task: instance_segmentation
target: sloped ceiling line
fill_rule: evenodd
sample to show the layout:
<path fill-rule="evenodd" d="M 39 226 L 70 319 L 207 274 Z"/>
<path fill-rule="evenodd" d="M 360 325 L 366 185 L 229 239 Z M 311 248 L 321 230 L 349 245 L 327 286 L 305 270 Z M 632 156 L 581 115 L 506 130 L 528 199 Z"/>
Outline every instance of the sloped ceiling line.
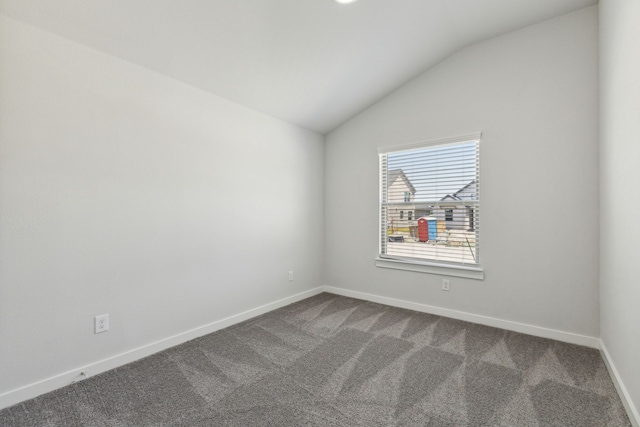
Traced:
<path fill-rule="evenodd" d="M 245 106 L 321 134 L 327 133 L 451 54 L 471 44 L 594 4 L 597 0 L 365 0 L 342 6 L 331 0 L 179 0 L 96 0 L 0 0 L 0 13 L 79 43 L 152 70 Z"/>

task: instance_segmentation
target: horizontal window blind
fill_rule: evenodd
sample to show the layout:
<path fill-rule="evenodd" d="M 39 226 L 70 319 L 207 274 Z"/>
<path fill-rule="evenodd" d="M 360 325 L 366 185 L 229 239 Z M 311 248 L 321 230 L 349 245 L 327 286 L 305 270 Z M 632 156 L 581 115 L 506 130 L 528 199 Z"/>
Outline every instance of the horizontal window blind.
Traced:
<path fill-rule="evenodd" d="M 479 162 L 479 137 L 472 139 L 464 137 L 456 141 L 449 140 L 445 143 L 432 143 L 398 150 L 388 149 L 380 153 L 380 256 L 384 258 L 433 262 L 445 264 L 472 266 L 479 265 L 480 233 Z"/>

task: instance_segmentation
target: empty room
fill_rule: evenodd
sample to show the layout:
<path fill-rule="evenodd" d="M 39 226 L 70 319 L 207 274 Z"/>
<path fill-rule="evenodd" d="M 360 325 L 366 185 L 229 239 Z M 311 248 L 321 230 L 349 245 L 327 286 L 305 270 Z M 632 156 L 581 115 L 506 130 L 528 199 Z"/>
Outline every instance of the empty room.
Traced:
<path fill-rule="evenodd" d="M 0 0 L 0 426 L 640 426 L 640 202 L 640 1 L 631 0 Z"/>

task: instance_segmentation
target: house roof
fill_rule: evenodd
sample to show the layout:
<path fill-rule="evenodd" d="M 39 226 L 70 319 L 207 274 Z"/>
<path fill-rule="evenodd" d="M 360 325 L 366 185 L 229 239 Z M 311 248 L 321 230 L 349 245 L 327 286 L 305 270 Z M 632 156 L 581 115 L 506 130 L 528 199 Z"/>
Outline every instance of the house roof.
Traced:
<path fill-rule="evenodd" d="M 388 177 L 387 182 L 389 187 L 400 177 L 405 183 L 410 190 L 411 194 L 415 194 L 416 190 L 411 182 L 402 170 L 403 169 L 396 169 L 392 170 L 389 170 L 387 175 Z"/>
<path fill-rule="evenodd" d="M 477 180 L 472 180 L 460 189 L 454 193 L 452 194 L 447 194 L 439 200 L 444 201 L 449 199 L 452 200 L 463 200 L 458 195 L 471 186 L 477 183 Z"/>

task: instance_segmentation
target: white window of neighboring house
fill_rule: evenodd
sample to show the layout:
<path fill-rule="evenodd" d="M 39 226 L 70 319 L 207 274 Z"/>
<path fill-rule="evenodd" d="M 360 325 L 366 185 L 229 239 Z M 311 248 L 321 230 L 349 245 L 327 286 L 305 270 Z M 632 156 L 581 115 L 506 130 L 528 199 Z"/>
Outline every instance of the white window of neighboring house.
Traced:
<path fill-rule="evenodd" d="M 445 212 L 445 221 L 453 221 L 453 209 L 446 209 Z"/>
<path fill-rule="evenodd" d="M 409 192 L 404 192 L 404 202 L 410 202 L 411 200 L 411 193 Z"/>
<path fill-rule="evenodd" d="M 404 211 L 400 211 L 400 219 L 402 220 L 404 217 Z"/>
<path fill-rule="evenodd" d="M 408 211 L 408 220 L 410 221 L 412 220 L 412 216 L 413 212 L 412 211 Z"/>
<path fill-rule="evenodd" d="M 382 267 L 419 270 L 433 273 L 433 269 L 413 267 L 406 265 L 434 266 L 438 268 L 464 270 L 468 272 L 450 273 L 456 275 L 470 274 L 462 277 L 483 278 L 473 272 L 481 272 L 479 257 L 480 249 L 479 145 L 480 133 L 461 137 L 396 147 L 379 149 L 380 167 L 380 237 L 379 257 L 375 265 Z M 391 230 L 387 225 L 389 209 L 396 209 L 406 203 L 408 194 L 416 213 L 429 213 L 426 217 L 418 218 L 418 227 L 413 239 L 389 242 L 388 236 Z M 413 220 L 413 211 L 408 211 L 408 219 Z M 451 206 L 453 200 L 456 206 L 455 213 Z"/>

